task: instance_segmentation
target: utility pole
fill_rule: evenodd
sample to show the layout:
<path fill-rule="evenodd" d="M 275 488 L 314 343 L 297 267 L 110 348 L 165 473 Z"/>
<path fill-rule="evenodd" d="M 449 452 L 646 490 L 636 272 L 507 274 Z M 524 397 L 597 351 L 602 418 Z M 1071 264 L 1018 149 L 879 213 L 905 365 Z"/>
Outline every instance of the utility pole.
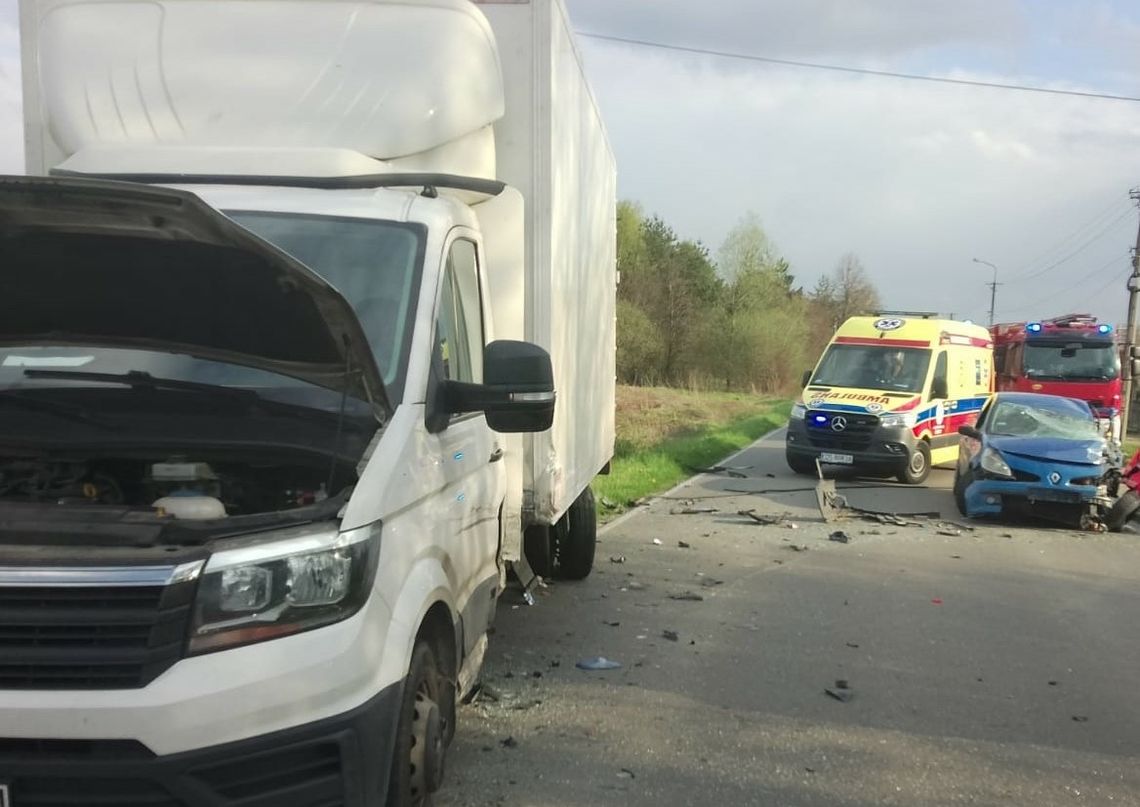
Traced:
<path fill-rule="evenodd" d="M 1140 228 L 1138 228 L 1137 239 L 1132 255 L 1132 271 L 1127 284 L 1129 299 L 1126 332 L 1125 359 L 1123 369 L 1123 384 L 1120 421 L 1120 438 L 1122 442 L 1127 437 L 1133 394 L 1133 373 L 1132 356 L 1137 337 L 1137 315 L 1140 304 Z M 1140 202 L 1140 188 L 1135 188 L 1130 191 L 1130 198 L 1135 202 Z"/>
<path fill-rule="evenodd" d="M 993 269 L 993 278 L 992 282 L 985 284 L 991 288 L 991 300 L 989 312 L 989 325 L 993 327 L 995 318 L 996 287 L 1003 284 L 997 283 L 997 266 L 985 260 L 981 260 L 975 257 L 971 260 L 976 263 L 989 266 Z"/>

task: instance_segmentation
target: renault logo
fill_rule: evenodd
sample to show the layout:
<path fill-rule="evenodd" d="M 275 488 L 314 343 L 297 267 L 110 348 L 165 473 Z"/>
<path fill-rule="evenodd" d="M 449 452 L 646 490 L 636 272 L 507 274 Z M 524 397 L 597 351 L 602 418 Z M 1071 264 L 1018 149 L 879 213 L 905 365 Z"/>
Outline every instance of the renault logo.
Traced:
<path fill-rule="evenodd" d="M 831 421 L 831 429 L 836 432 L 844 432 L 848 424 L 846 418 L 842 416 L 835 416 Z"/>
<path fill-rule="evenodd" d="M 1050 483 L 1055 485 L 1059 484 L 1061 480 L 1061 476 L 1058 472 L 1054 471 L 1048 476 Z"/>

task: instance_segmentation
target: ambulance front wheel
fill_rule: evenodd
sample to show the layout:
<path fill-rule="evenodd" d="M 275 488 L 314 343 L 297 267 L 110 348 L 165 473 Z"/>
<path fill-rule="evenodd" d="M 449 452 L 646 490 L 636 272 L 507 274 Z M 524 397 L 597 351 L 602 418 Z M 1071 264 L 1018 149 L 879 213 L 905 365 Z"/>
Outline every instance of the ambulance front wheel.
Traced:
<path fill-rule="evenodd" d="M 920 440 L 912 451 L 905 466 L 897 475 L 898 480 L 906 484 L 917 485 L 925 481 L 929 474 L 931 463 L 931 456 L 929 444 L 924 440 Z"/>
<path fill-rule="evenodd" d="M 813 458 L 795 454 L 786 450 L 786 463 L 795 474 L 817 477 L 817 471 L 815 462 Z"/>

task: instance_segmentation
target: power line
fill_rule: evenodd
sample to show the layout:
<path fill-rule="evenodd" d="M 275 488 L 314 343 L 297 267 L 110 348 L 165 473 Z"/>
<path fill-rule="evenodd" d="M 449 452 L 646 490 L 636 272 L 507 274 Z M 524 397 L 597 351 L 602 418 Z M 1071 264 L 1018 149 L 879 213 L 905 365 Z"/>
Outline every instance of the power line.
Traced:
<path fill-rule="evenodd" d="M 1118 224 L 1134 212 L 1130 209 L 1126 209 L 1102 229 L 1071 252 L 1060 259 L 1040 270 L 1026 275 L 1014 278 L 1013 281 L 1018 281 L 1036 279 L 1068 262 L 1086 249 L 1109 232 Z"/>
<path fill-rule="evenodd" d="M 1068 285 L 1058 290 L 1050 293 L 1030 304 L 1010 309 L 1003 309 L 1003 316 L 1007 316 L 1012 313 L 1034 310 L 1040 307 L 1044 303 L 1049 301 L 1062 294 L 1074 292 L 1072 287 Z M 1093 292 L 1076 298 L 1076 303 L 1082 303 L 1102 293 L 1114 283 L 1123 278 L 1131 269 L 1130 263 L 1125 271 L 1116 273 L 1101 287 Z M 1094 277 L 1128 256 L 1116 255 L 1103 265 L 1089 273 L 1086 277 Z"/>
<path fill-rule="evenodd" d="M 1029 85 L 1013 84 L 899 72 L 821 63 L 817 63 L 736 52 L 693 47 L 641 39 L 579 31 L 578 36 L 598 40 L 650 48 L 801 68 L 964 86 L 1118 101 L 1140 102 L 1140 97 L 1126 96 L 1102 92 L 1070 90 Z"/>
<path fill-rule="evenodd" d="M 1032 271 L 1033 267 L 1053 258 L 1072 242 L 1095 226 L 1101 223 L 1109 215 L 1118 208 L 1123 199 L 1114 192 L 1112 203 L 1101 210 L 1093 217 L 1032 260 L 1018 266 L 1013 272 L 1013 280 L 1019 279 L 1024 272 Z"/>

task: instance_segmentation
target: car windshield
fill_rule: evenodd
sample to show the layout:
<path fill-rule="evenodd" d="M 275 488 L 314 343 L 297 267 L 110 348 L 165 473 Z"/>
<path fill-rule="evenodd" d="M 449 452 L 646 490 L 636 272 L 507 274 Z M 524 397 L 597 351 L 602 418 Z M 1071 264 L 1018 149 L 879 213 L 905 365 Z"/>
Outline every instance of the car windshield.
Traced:
<path fill-rule="evenodd" d="M 424 235 L 422 226 L 379 220 L 279 213 L 229 210 L 226 215 L 280 249 L 307 265 L 341 293 L 352 306 L 364 329 L 391 401 L 398 404 L 402 397 L 423 259 Z"/>
<path fill-rule="evenodd" d="M 924 385 L 930 358 L 930 351 L 925 349 L 846 345 L 833 344 L 827 350 L 810 384 L 814 385 L 910 392 L 920 392 Z"/>
<path fill-rule="evenodd" d="M 1113 380 L 1120 375 L 1120 358 L 1114 345 L 1110 344 L 1026 344 L 1023 363 L 1026 376 L 1030 378 L 1057 380 Z"/>
<path fill-rule="evenodd" d="M 987 420 L 987 430 L 990 434 L 1002 436 L 1067 438 L 1077 440 L 1100 438 L 1097 424 L 1091 412 L 1083 412 L 1078 405 L 1062 401 L 1056 401 L 1027 403 L 1020 401 L 999 401 Z"/>

